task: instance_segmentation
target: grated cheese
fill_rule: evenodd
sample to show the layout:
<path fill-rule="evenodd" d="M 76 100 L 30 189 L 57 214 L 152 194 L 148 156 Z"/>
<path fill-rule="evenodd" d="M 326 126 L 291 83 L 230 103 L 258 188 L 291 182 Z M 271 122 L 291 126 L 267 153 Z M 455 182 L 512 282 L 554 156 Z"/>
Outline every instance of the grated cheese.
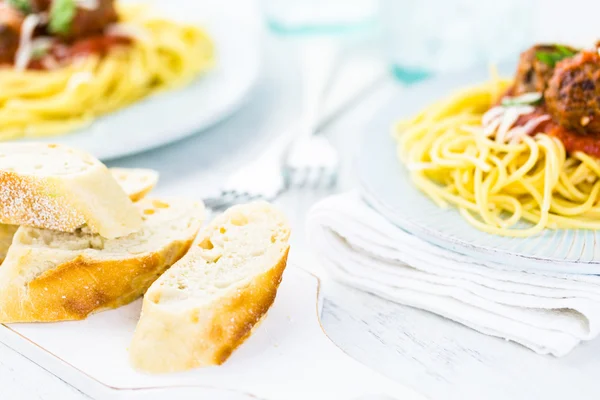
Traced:
<path fill-rule="evenodd" d="M 21 27 L 21 33 L 19 41 L 19 46 L 15 55 L 15 59 L 14 68 L 18 70 L 22 70 L 26 69 L 31 59 L 33 50 L 32 41 L 34 31 L 38 24 L 42 22 L 42 17 L 38 14 L 31 14 L 26 16 Z"/>
<path fill-rule="evenodd" d="M 90 10 L 95 10 L 99 8 L 99 0 L 75 0 L 76 6 L 83 9 Z"/>
<path fill-rule="evenodd" d="M 141 27 L 130 24 L 124 23 L 116 23 L 110 25 L 106 27 L 105 32 L 107 35 L 129 37 L 138 40 L 142 42 L 147 42 L 151 41 L 151 37 L 149 32 Z"/>

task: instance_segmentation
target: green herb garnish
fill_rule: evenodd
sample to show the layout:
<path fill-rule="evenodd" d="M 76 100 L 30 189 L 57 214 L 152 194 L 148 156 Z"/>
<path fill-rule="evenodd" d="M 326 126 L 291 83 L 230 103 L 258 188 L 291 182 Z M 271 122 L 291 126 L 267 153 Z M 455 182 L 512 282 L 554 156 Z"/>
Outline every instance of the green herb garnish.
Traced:
<path fill-rule="evenodd" d="M 7 0 L 6 3 L 10 6 L 26 14 L 30 12 L 31 12 L 31 5 L 29 1 L 30 0 Z"/>
<path fill-rule="evenodd" d="M 569 58 L 578 53 L 562 45 L 555 45 L 555 50 L 551 51 L 540 51 L 536 52 L 536 57 L 538 60 L 551 67 L 555 67 L 556 63 L 566 58 Z"/>
<path fill-rule="evenodd" d="M 577 52 L 570 49 L 563 45 L 556 45 L 557 48 L 559 52 L 567 57 L 569 57 L 574 56 Z"/>
<path fill-rule="evenodd" d="M 51 6 L 49 16 L 49 29 L 51 33 L 56 34 L 68 35 L 71 30 L 71 26 L 76 13 L 76 5 L 75 0 L 54 0 Z"/>
<path fill-rule="evenodd" d="M 555 63 L 555 59 L 552 55 L 552 53 L 544 52 L 539 51 L 541 52 L 536 52 L 536 58 L 540 61 L 549 66 L 554 67 Z"/>

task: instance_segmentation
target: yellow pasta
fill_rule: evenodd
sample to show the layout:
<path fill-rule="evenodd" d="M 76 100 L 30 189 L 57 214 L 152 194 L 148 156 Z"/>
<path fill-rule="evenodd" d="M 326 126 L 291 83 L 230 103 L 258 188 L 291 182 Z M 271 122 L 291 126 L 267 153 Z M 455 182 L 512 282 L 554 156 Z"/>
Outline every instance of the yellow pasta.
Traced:
<path fill-rule="evenodd" d="M 115 47 L 103 56 L 93 54 L 75 58 L 69 65 L 59 69 L 46 71 L 30 70 L 21 71 L 10 68 L 0 69 L 0 141 L 23 137 L 36 137 L 63 134 L 90 124 L 97 116 L 116 110 L 157 92 L 182 86 L 212 66 L 214 59 L 214 47 L 208 35 L 197 26 L 169 21 L 151 14 L 146 8 L 130 7 L 119 10 L 120 22 L 134 28 L 137 34 L 130 45 Z"/>
<path fill-rule="evenodd" d="M 441 207 L 455 206 L 467 221 L 482 231 L 505 236 L 522 237 L 534 235 L 545 229 L 569 228 L 600 229 L 600 164 L 595 158 L 580 152 L 567 154 L 561 140 L 544 134 L 525 136 L 517 143 L 506 143 L 475 133 L 475 129 L 481 127 L 482 116 L 509 86 L 509 81 L 496 78 L 490 82 L 463 90 L 444 100 L 428 107 L 411 120 L 399 122 L 393 134 L 397 140 L 399 157 L 407 167 L 415 185 Z M 518 223 L 522 219 L 531 223 L 525 227 Z"/>

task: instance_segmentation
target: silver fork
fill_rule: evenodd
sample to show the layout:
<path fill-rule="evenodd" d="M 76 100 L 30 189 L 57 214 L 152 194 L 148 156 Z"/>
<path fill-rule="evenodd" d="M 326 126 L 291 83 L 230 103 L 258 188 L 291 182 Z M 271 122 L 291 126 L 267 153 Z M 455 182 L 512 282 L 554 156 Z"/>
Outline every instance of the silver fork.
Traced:
<path fill-rule="evenodd" d="M 338 46 L 334 41 L 325 39 L 316 43 L 309 43 L 302 47 L 302 70 L 304 91 L 303 100 L 302 131 L 292 140 L 287 135 L 281 135 L 272 143 L 270 147 L 255 160 L 237 171 L 227 179 L 216 196 L 204 199 L 205 205 L 210 209 L 218 211 L 232 205 L 261 199 L 269 201 L 273 200 L 285 190 L 292 187 L 319 186 L 331 187 L 337 179 L 338 154 L 325 137 L 312 135 L 317 131 L 323 95 L 330 80 L 334 65 L 337 60 Z"/>
<path fill-rule="evenodd" d="M 219 192 L 216 196 L 203 199 L 205 204 L 210 209 L 217 211 L 239 203 L 243 203 L 255 200 L 265 200 L 270 201 L 274 199 L 285 190 L 284 178 L 282 172 L 282 155 L 289 143 L 289 139 L 284 136 L 274 140 L 268 148 L 253 161 L 239 169 L 226 179 Z"/>
<path fill-rule="evenodd" d="M 312 39 L 304 38 L 305 42 L 300 45 L 300 57 L 303 91 L 301 130 L 286 152 L 284 163 L 284 173 L 287 188 L 330 188 L 336 183 L 338 173 L 339 161 L 338 152 L 324 136 L 317 135 L 324 97 L 332 80 L 331 78 L 336 67 L 340 50 L 340 44 L 337 38 L 329 38 L 317 37 Z"/>

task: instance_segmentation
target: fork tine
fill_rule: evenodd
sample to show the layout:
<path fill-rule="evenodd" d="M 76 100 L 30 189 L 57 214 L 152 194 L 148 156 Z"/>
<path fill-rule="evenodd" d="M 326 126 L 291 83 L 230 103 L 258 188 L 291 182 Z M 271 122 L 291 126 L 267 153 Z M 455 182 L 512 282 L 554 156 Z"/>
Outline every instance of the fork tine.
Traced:
<path fill-rule="evenodd" d="M 244 203 L 259 200 L 267 200 L 265 196 L 266 195 L 264 195 L 260 193 L 238 192 L 235 201 L 235 203 Z"/>
<path fill-rule="evenodd" d="M 324 136 L 313 136 L 294 143 L 293 143 L 285 161 L 285 168 L 287 172 L 287 184 L 288 188 L 307 189 L 313 189 L 318 190 L 324 188 L 329 188 L 334 186 L 336 182 L 338 165 L 339 165 L 337 152 Z"/>
<path fill-rule="evenodd" d="M 218 209 L 222 207 L 225 202 L 224 201 L 222 195 L 218 197 L 208 198 L 204 199 L 204 203 L 207 208 L 212 209 Z"/>
<path fill-rule="evenodd" d="M 335 177 L 337 173 L 336 169 L 333 169 L 329 167 L 324 167 L 321 178 L 320 188 L 324 189 L 322 190 L 327 190 L 332 188 L 333 187 L 333 183 L 331 182 L 335 181 Z"/>
<path fill-rule="evenodd" d="M 324 181 L 324 186 L 326 189 L 330 189 L 336 186 L 338 177 L 337 170 L 332 168 L 329 168 L 324 174 L 323 183 Z"/>
<path fill-rule="evenodd" d="M 204 199 L 204 203 L 207 208 L 214 210 L 221 210 L 238 203 L 244 202 L 243 200 L 248 197 L 247 193 L 232 191 L 234 190 L 223 190 L 218 197 Z"/>
<path fill-rule="evenodd" d="M 256 194 L 246 193 L 245 197 L 243 198 L 244 200 L 244 202 L 249 202 L 257 200 L 262 198 L 262 196 L 258 194 Z"/>
<path fill-rule="evenodd" d="M 252 201 L 254 195 L 251 194 L 247 192 L 234 192 L 235 194 L 234 198 L 232 200 L 231 205 L 245 203 L 251 201 Z"/>
<path fill-rule="evenodd" d="M 309 177 L 309 184 L 312 188 L 317 189 L 320 187 L 322 176 L 324 171 L 324 167 L 317 167 L 315 168 L 311 168 L 308 173 Z"/>
<path fill-rule="evenodd" d="M 227 207 L 241 202 L 240 199 L 243 195 L 244 194 L 236 191 L 230 191 L 228 195 L 224 197 L 224 202 Z"/>
<path fill-rule="evenodd" d="M 315 190 L 319 190 L 323 185 L 323 179 L 325 171 L 325 168 L 321 166 L 322 167 L 315 168 L 313 169 L 312 174 L 312 186 Z"/>
<path fill-rule="evenodd" d="M 309 176 L 308 177 L 309 169 L 307 168 L 304 167 L 300 168 L 296 168 L 293 170 L 292 179 L 293 186 L 296 188 L 302 189 L 306 186 Z"/>
<path fill-rule="evenodd" d="M 304 187 L 311 188 L 315 188 L 318 183 L 318 168 L 311 167 L 307 167 L 305 171 L 306 178 L 304 183 Z"/>

